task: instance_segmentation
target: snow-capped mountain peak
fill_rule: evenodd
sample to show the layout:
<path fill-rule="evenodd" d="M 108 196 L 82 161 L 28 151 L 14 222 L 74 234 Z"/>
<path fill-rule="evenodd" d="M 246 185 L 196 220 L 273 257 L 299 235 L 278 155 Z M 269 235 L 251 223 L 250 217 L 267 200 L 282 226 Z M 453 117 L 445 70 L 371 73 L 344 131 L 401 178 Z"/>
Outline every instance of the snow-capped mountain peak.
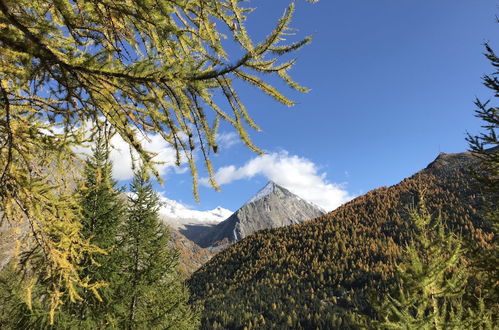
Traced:
<path fill-rule="evenodd" d="M 286 226 L 299 223 L 325 214 L 321 209 L 294 194 L 285 188 L 271 181 L 270 180 L 258 193 L 228 218 L 215 226 L 207 233 L 199 238 L 199 244 L 203 247 L 207 247 L 213 249 L 213 251 L 218 250 L 251 234 L 259 230 Z"/>
<path fill-rule="evenodd" d="M 266 185 L 253 196 L 247 203 L 252 203 L 257 201 L 273 193 L 276 187 L 276 185 L 273 181 L 269 181 Z"/>
<path fill-rule="evenodd" d="M 202 211 L 192 209 L 179 202 L 169 199 L 165 197 L 161 196 L 160 198 L 162 203 L 162 206 L 159 211 L 162 216 L 173 219 L 194 219 L 198 222 L 204 222 L 217 223 L 222 221 L 229 217 L 233 212 L 229 210 L 219 206 L 212 210 Z"/>

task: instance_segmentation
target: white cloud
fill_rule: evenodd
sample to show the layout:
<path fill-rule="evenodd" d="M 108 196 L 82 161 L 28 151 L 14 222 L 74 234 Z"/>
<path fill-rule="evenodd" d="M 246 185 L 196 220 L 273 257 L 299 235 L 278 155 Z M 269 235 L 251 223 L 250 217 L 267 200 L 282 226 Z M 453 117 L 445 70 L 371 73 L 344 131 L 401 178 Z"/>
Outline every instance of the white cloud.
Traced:
<path fill-rule="evenodd" d="M 189 171 L 189 167 L 185 166 L 186 167 L 175 167 L 174 170 L 176 174 L 184 174 L 188 172 Z"/>
<path fill-rule="evenodd" d="M 149 134 L 140 141 L 145 150 L 157 153 L 153 160 L 162 163 L 155 166 L 161 176 L 162 175 L 166 174 L 170 168 L 175 167 L 176 154 L 174 148 L 158 134 Z M 111 148 L 110 159 L 113 163 L 113 177 L 117 180 L 126 180 L 133 177 L 132 162 L 132 156 L 130 153 L 129 145 L 116 133 L 111 140 Z M 133 153 L 134 157 L 138 156 L 134 153 Z"/>
<path fill-rule="evenodd" d="M 238 134 L 234 132 L 223 132 L 218 134 L 217 133 L 216 139 L 217 143 L 220 147 L 222 149 L 227 149 L 241 142 L 240 138 Z"/>
<path fill-rule="evenodd" d="M 185 154 L 180 153 L 180 167 L 175 165 L 176 159 L 176 154 L 175 149 L 158 134 L 149 133 L 145 134 L 137 132 L 137 136 L 144 150 L 155 153 L 153 160 L 160 163 L 155 166 L 158 172 L 161 176 L 165 175 L 172 168 L 176 174 L 183 174 L 189 171 L 189 166 L 181 166 L 186 164 Z M 138 161 L 138 155 L 134 150 L 131 154 L 129 144 L 124 141 L 119 134 L 115 134 L 111 139 L 110 144 L 111 149 L 110 158 L 113 164 L 113 178 L 117 180 L 125 180 L 133 178 L 134 175 L 132 167 L 132 156 Z M 73 151 L 85 158 L 92 153 L 91 149 L 94 144 L 93 142 L 87 142 L 86 144 L 73 147 Z M 47 123 L 51 129 L 41 129 L 41 133 L 51 136 L 55 134 L 62 134 L 65 129 L 61 126 L 51 126 Z M 82 123 L 84 124 L 76 129 L 83 129 L 87 138 L 90 136 L 91 129 L 93 124 L 89 122 Z M 230 142 L 235 138 L 229 134 L 222 134 L 221 139 L 226 144 L 232 145 L 236 143 Z M 179 137 L 184 139 L 185 135 L 180 132 Z M 105 118 L 98 119 L 105 123 Z"/>
<path fill-rule="evenodd" d="M 155 166 L 160 175 L 165 175 L 172 167 L 175 171 L 175 173 L 180 174 L 187 172 L 189 168 L 175 166 L 176 156 L 175 149 L 158 134 L 147 134 L 139 140 L 145 150 L 156 153 L 153 160 L 162 163 Z M 138 156 L 134 150 L 131 155 L 129 145 L 116 133 L 110 141 L 111 152 L 110 153 L 110 159 L 113 164 L 113 178 L 117 180 L 125 180 L 133 178 L 132 159 L 132 155 L 137 160 Z M 91 154 L 91 147 L 93 143 L 83 146 L 75 147 L 74 151 L 85 156 Z M 184 163 L 182 156 L 181 158 L 181 164 Z"/>
<path fill-rule="evenodd" d="M 156 161 L 165 163 L 155 166 L 161 175 L 166 174 L 172 168 L 176 174 L 183 174 L 189 171 L 189 166 L 178 167 L 175 165 L 176 155 L 174 148 L 168 143 L 158 134 L 149 134 L 143 138 L 141 142 L 144 149 L 159 154 L 153 158 Z M 113 175 L 116 180 L 125 180 L 133 177 L 132 164 L 132 160 L 128 144 L 117 134 L 111 140 L 112 151 L 110 157 L 113 163 Z M 239 137 L 235 132 L 223 132 L 217 135 L 217 141 L 221 149 L 227 149 L 240 142 Z M 185 157 L 181 157 L 181 164 L 185 164 Z"/>
<path fill-rule="evenodd" d="M 215 174 L 215 179 L 219 185 L 227 184 L 237 180 L 251 178 L 257 175 L 262 175 L 287 189 L 301 197 L 322 207 L 327 211 L 331 211 L 352 198 L 342 185 L 329 182 L 326 177 L 326 173 L 319 173 L 319 170 L 313 162 L 305 158 L 294 155 L 290 155 L 285 151 L 282 152 L 267 154 L 255 157 L 242 166 L 238 168 L 232 165 L 220 168 Z M 200 181 L 204 185 L 209 185 L 208 180 L 204 178 Z"/>

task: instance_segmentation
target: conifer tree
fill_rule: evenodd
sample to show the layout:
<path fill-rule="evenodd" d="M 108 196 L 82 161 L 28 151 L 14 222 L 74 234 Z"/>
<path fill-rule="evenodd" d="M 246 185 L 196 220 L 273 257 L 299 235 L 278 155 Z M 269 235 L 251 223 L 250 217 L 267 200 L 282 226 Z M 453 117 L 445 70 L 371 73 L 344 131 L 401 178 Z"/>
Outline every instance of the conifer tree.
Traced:
<path fill-rule="evenodd" d="M 22 328 L 28 328 L 25 320 L 21 320 L 22 316 L 31 312 L 23 300 L 22 287 L 21 283 L 22 279 L 13 261 L 3 268 L 0 272 L 0 328 L 7 330 L 12 330 Z"/>
<path fill-rule="evenodd" d="M 485 199 L 487 203 L 482 211 L 485 220 L 490 222 L 491 229 L 494 235 L 490 242 L 490 246 L 486 248 L 480 247 L 472 246 L 473 250 L 474 263 L 480 274 L 480 280 L 487 282 L 484 286 L 487 300 L 495 305 L 495 311 L 499 314 L 499 283 L 497 280 L 499 277 L 499 141 L 497 133 L 499 126 L 499 108 L 490 104 L 491 101 L 483 102 L 478 99 L 475 102 L 476 108 L 475 112 L 477 117 L 483 120 L 483 127 L 486 131 L 476 136 L 469 135 L 467 139 L 471 150 L 481 159 L 482 171 L 475 171 L 474 175 L 480 184 L 480 188 L 486 195 Z M 499 97 L 499 59 L 490 46 L 486 43 L 486 56 L 496 70 L 490 75 L 483 76 L 484 85 L 494 92 L 494 98 Z"/>
<path fill-rule="evenodd" d="M 131 185 L 128 210 L 126 219 L 121 230 L 120 255 L 121 266 L 120 275 L 122 282 L 118 293 L 115 297 L 115 303 L 120 305 L 118 329 L 193 329 L 197 327 L 198 317 L 190 308 L 187 303 L 189 297 L 187 289 L 181 281 L 181 277 L 178 271 L 178 253 L 169 246 L 169 232 L 166 226 L 160 222 L 158 215 L 160 200 L 153 188 L 145 167 L 136 173 Z"/>
<path fill-rule="evenodd" d="M 118 289 L 119 270 L 116 249 L 119 225 L 123 221 L 124 211 L 124 200 L 120 198 L 121 191 L 116 188 L 116 183 L 112 178 L 112 165 L 109 159 L 109 151 L 104 139 L 98 139 L 91 156 L 86 159 L 84 170 L 84 185 L 78 192 L 81 233 L 82 237 L 100 248 L 99 253 L 85 255 L 79 260 L 77 267 L 82 278 L 92 278 L 94 285 L 82 287 L 73 294 L 64 290 L 60 292 L 59 298 L 63 306 L 50 315 L 45 312 L 52 302 L 46 294 L 50 282 L 42 278 L 36 283 L 26 286 L 26 274 L 16 274 L 16 265 L 19 261 L 14 259 L 9 266 L 2 274 L 3 288 L 7 294 L 0 298 L 8 311 L 5 315 L 6 319 L 11 318 L 8 324 L 2 325 L 7 329 L 42 329 L 51 328 L 54 322 L 57 329 L 89 329 L 104 328 L 115 322 L 114 300 L 112 301 L 113 292 Z M 30 304 L 26 304 L 23 299 L 29 289 Z"/>
<path fill-rule="evenodd" d="M 84 173 L 84 185 L 81 190 L 81 202 L 80 202 L 82 217 L 82 234 L 86 237 L 91 237 L 92 242 L 94 242 L 100 247 L 107 250 L 111 248 L 116 244 L 116 240 L 118 228 L 123 218 L 125 210 L 125 204 L 123 198 L 119 198 L 123 190 L 117 188 L 117 183 L 112 177 L 112 164 L 109 158 L 109 148 L 106 143 L 99 138 L 91 156 L 87 158 Z"/>
<path fill-rule="evenodd" d="M 218 150 L 216 136 L 220 121 L 225 121 L 234 127 L 248 147 L 260 153 L 249 138 L 247 127 L 258 129 L 237 92 L 234 82 L 241 81 L 254 86 L 280 103 L 290 106 L 294 103 L 266 81 L 269 76 L 278 76 L 291 88 L 303 92 L 307 90 L 292 80 L 288 72 L 295 63 L 294 59 L 280 60 L 310 42 L 311 38 L 282 42 L 291 38 L 290 24 L 294 8 L 293 1 L 265 40 L 253 42 L 245 26 L 250 12 L 248 1 L 238 0 L 141 1 L 131 0 L 0 0 L 0 209 L 2 217 L 12 222 L 27 221 L 32 229 L 30 240 L 39 245 L 44 261 L 36 263 L 28 258 L 29 266 L 50 281 L 51 313 L 61 302 L 59 296 L 63 290 L 74 292 L 80 287 L 88 287 L 91 282 L 80 276 L 77 265 L 84 254 L 99 250 L 80 236 L 76 198 L 71 193 L 68 169 L 79 157 L 74 151 L 97 133 L 101 117 L 126 141 L 142 163 L 158 176 L 154 168 L 154 154 L 143 148 L 140 138 L 146 134 L 158 134 L 177 151 L 177 165 L 184 159 L 189 163 L 193 178 L 193 189 L 197 191 L 197 173 L 192 150 L 201 150 L 209 174 L 214 177 L 209 154 Z M 234 55 L 221 41 L 228 35 L 243 53 Z"/>
<path fill-rule="evenodd" d="M 81 289 L 80 297 L 76 303 L 69 302 L 68 308 L 62 307 L 64 314 L 69 314 L 73 319 L 77 319 L 80 327 L 90 328 L 105 324 L 112 323 L 115 313 L 114 309 L 113 292 L 120 289 L 118 285 L 120 277 L 119 270 L 119 255 L 117 251 L 119 227 L 124 220 L 125 212 L 125 201 L 121 189 L 117 188 L 117 183 L 112 177 L 112 164 L 109 158 L 109 147 L 106 141 L 99 136 L 92 155 L 86 161 L 84 173 L 84 185 L 81 191 L 80 205 L 82 217 L 81 224 L 81 232 L 84 238 L 88 239 L 91 243 L 103 249 L 104 253 L 90 255 L 86 255 L 80 263 L 82 277 L 89 278 L 103 286 L 99 292 L 95 290 Z"/>
<path fill-rule="evenodd" d="M 380 319 L 376 326 L 385 329 L 465 329 L 492 328 L 492 315 L 486 311 L 482 299 L 471 306 L 465 301 L 467 283 L 469 276 L 469 270 L 464 259 L 464 251 L 461 240 L 453 234 L 446 232 L 440 216 L 434 217 L 430 214 L 425 205 L 424 196 L 422 196 L 417 207 L 410 208 L 409 212 L 413 227 L 409 242 L 404 249 L 401 262 L 396 266 L 396 272 L 394 289 L 392 294 L 388 295 L 382 304 L 374 307 L 377 311 Z"/>
<path fill-rule="evenodd" d="M 475 115 L 483 121 L 484 132 L 476 136 L 468 134 L 467 139 L 469 143 L 471 151 L 478 155 L 483 161 L 485 169 L 478 178 L 485 188 L 494 195 L 495 201 L 499 201 L 499 140 L 497 131 L 499 128 L 499 108 L 490 104 L 490 100 L 483 102 L 476 98 L 475 103 L 476 107 Z M 499 58 L 488 44 L 485 44 L 486 51 L 485 55 L 490 61 L 492 66 L 497 70 L 490 75 L 483 76 L 483 84 L 494 92 L 494 98 L 499 97 Z M 497 213 L 495 216 L 497 221 Z"/>

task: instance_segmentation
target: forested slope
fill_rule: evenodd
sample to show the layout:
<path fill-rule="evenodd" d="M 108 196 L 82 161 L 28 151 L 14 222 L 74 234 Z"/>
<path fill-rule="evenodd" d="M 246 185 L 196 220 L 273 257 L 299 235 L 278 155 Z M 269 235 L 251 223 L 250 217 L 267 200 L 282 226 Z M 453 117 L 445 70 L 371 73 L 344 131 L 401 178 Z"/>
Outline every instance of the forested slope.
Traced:
<path fill-rule="evenodd" d="M 470 167 L 475 166 L 478 161 L 469 153 L 446 155 L 442 154 L 424 170 L 392 187 L 382 187 L 357 198 L 328 214 L 304 223 L 288 227 L 257 232 L 217 255 L 190 278 L 190 285 L 194 303 L 205 306 L 202 321 L 202 329 L 219 328 L 241 329 L 246 328 L 343 328 L 353 327 L 360 319 L 357 314 L 368 316 L 373 314 L 367 298 L 374 291 L 382 293 L 393 276 L 394 264 L 401 254 L 401 245 L 407 240 L 409 224 L 407 206 L 416 203 L 421 190 L 425 190 L 427 205 L 434 214 L 440 213 L 449 227 L 484 246 L 493 234 L 488 234 L 487 224 L 482 220 L 478 211 L 484 199 L 469 172 Z"/>

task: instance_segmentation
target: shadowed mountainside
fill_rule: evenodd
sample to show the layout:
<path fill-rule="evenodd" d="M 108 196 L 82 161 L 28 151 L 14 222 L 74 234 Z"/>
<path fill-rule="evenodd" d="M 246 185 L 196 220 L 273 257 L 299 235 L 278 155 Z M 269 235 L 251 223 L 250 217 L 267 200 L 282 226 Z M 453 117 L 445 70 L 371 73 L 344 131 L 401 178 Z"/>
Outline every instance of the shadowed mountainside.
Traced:
<path fill-rule="evenodd" d="M 170 232 L 171 242 L 172 246 L 178 251 L 179 255 L 179 269 L 182 275 L 188 278 L 192 273 L 198 269 L 209 260 L 214 255 L 208 250 L 200 247 L 196 244 L 187 238 L 181 233 L 176 229 L 170 227 Z"/>

